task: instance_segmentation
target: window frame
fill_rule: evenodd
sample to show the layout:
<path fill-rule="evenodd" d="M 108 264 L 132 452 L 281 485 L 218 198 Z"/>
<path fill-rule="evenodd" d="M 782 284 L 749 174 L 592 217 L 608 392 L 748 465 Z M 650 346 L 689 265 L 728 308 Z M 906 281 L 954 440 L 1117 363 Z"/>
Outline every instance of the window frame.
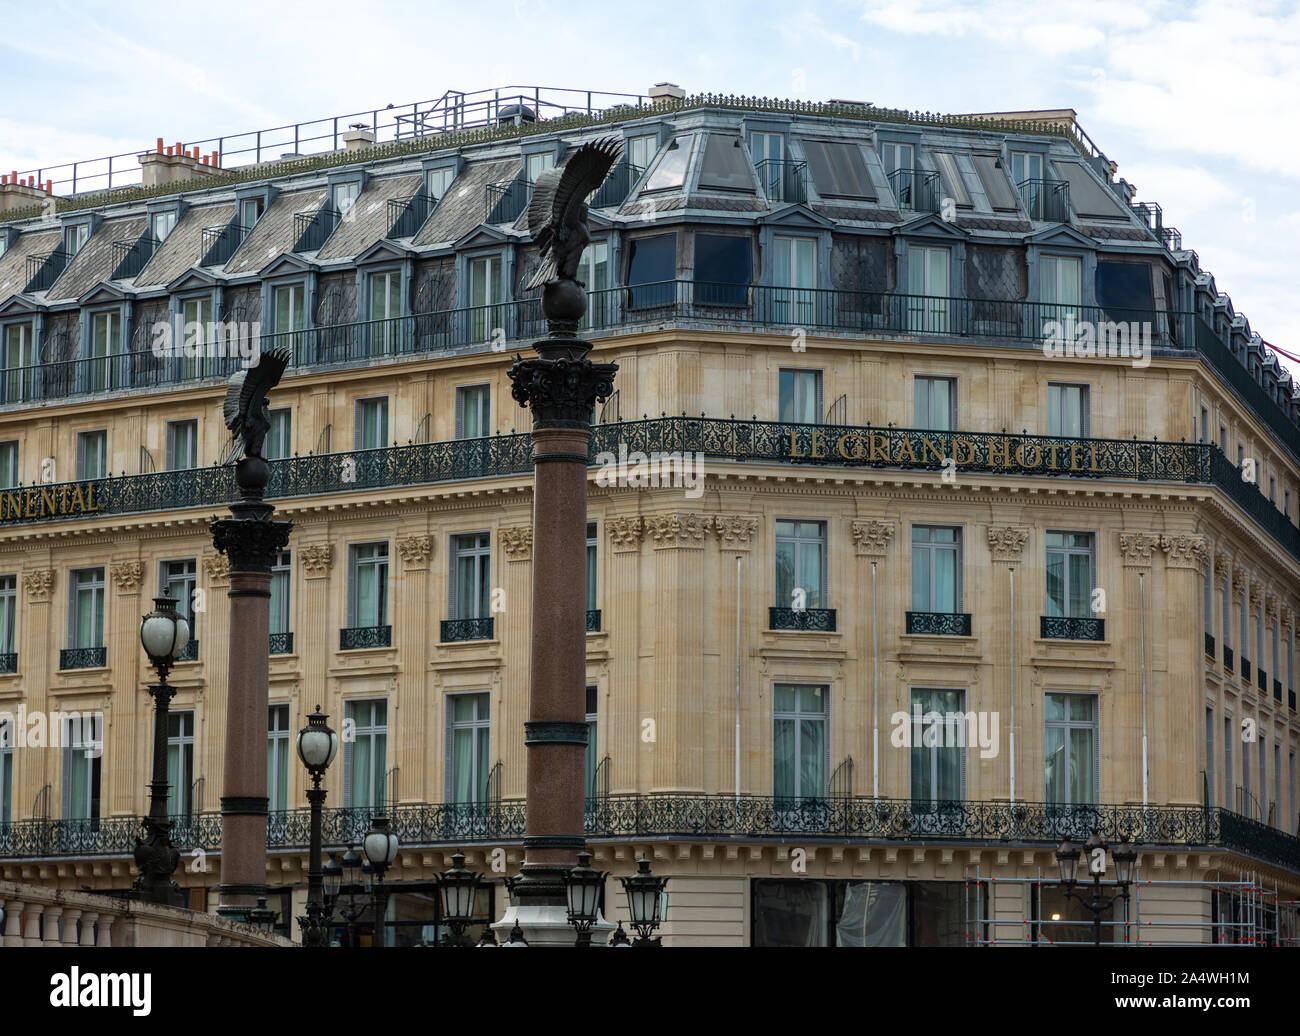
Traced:
<path fill-rule="evenodd" d="M 772 792 L 774 800 L 783 803 L 817 802 L 828 798 L 830 775 L 830 706 L 831 684 L 790 681 L 773 681 L 772 686 Z M 802 788 L 803 777 L 802 770 L 803 740 L 800 727 L 804 721 L 820 723 L 821 729 L 821 765 L 822 787 L 814 794 L 806 793 Z M 795 726 L 791 740 L 795 753 L 790 763 L 794 779 L 794 792 L 790 795 L 781 795 L 777 787 L 777 723 L 790 722 Z M 813 688 L 821 691 L 822 708 L 820 712 L 803 712 L 800 707 L 802 700 L 801 690 Z M 779 688 L 793 688 L 794 692 L 794 711 L 782 711 L 777 709 L 777 693 Z"/>
<path fill-rule="evenodd" d="M 940 555 L 951 555 L 954 572 L 954 592 L 955 606 L 948 614 L 960 614 L 964 612 L 963 543 L 963 527 L 959 525 L 948 525 L 925 523 L 912 523 L 911 528 L 910 590 L 912 611 L 938 614 L 943 613 L 934 606 L 937 600 L 935 581 Z M 919 607 L 915 595 L 915 579 L 916 557 L 918 548 L 924 553 L 929 553 L 929 586 L 927 590 L 927 607 Z M 916 541 L 916 533 L 921 530 L 934 531 L 950 531 L 954 533 L 954 541 L 950 543 L 931 539 L 920 542 Z"/>
<path fill-rule="evenodd" d="M 1094 806 L 1100 803 L 1100 695 L 1088 692 L 1058 691 L 1044 691 L 1044 801 L 1049 807 Z M 1091 734 L 1091 769 L 1092 779 L 1089 783 L 1090 800 L 1085 802 L 1074 802 L 1069 799 L 1071 792 L 1069 777 L 1071 766 L 1072 740 L 1069 734 L 1075 729 L 1087 729 Z M 1061 784 L 1066 796 L 1066 801 L 1055 801 L 1051 796 L 1047 773 L 1048 743 L 1047 731 L 1053 728 L 1062 729 L 1063 763 L 1063 773 Z M 1071 719 L 1070 701 L 1077 698 L 1089 699 L 1092 704 L 1092 717 L 1089 721 Z M 1056 720 L 1048 718 L 1047 701 L 1051 697 L 1067 699 L 1063 704 L 1064 719 Z"/>
<path fill-rule="evenodd" d="M 389 625 L 391 619 L 388 600 L 391 580 L 389 543 L 387 539 L 361 541 L 348 544 L 348 628 L 382 628 Z M 360 615 L 359 589 L 361 571 L 366 568 L 374 569 L 376 584 L 376 619 L 381 620 L 362 626 L 361 619 L 370 617 Z M 361 553 L 364 549 L 374 552 L 363 557 Z"/>
<path fill-rule="evenodd" d="M 809 610 L 820 610 L 829 609 L 829 549 L 828 537 L 829 523 L 824 519 L 779 516 L 774 519 L 774 585 L 775 608 L 791 609 L 791 595 L 782 600 L 781 595 L 780 548 L 783 543 L 792 544 L 792 577 L 795 581 L 790 590 L 800 588 L 798 581 L 803 553 L 812 548 L 817 555 L 821 585 L 818 589 L 816 600 L 805 600 L 805 607 Z M 798 527 L 804 524 L 816 524 L 820 532 L 814 537 L 799 535 Z M 792 523 L 795 527 L 795 533 L 785 535 L 779 531 L 781 523 Z"/>
<path fill-rule="evenodd" d="M 1096 587 L 1099 568 L 1098 555 L 1098 538 L 1095 532 L 1084 530 L 1060 529 L 1046 529 L 1044 535 L 1044 616 L 1056 618 L 1094 618 L 1091 607 L 1092 590 Z M 1085 556 L 1089 558 L 1088 584 L 1086 596 L 1088 602 L 1086 614 L 1078 615 L 1069 614 L 1068 609 L 1073 596 L 1069 560 L 1073 556 Z M 1048 581 L 1050 577 L 1050 556 L 1053 552 L 1062 554 L 1062 599 L 1065 605 L 1058 615 L 1051 610 L 1052 597 Z M 1090 544 L 1088 548 L 1050 544 L 1050 537 L 1055 536 L 1088 536 Z"/>
<path fill-rule="evenodd" d="M 455 621 L 490 618 L 492 614 L 491 607 L 491 563 L 492 547 L 490 530 L 481 531 L 452 534 L 449 553 L 450 565 L 448 584 L 448 619 Z M 469 606 L 461 598 L 459 591 L 459 571 L 461 559 L 473 559 L 474 602 Z M 468 546 L 465 541 L 481 538 L 483 542 Z M 468 614 L 468 612 L 480 610 L 481 603 L 483 614 Z"/>

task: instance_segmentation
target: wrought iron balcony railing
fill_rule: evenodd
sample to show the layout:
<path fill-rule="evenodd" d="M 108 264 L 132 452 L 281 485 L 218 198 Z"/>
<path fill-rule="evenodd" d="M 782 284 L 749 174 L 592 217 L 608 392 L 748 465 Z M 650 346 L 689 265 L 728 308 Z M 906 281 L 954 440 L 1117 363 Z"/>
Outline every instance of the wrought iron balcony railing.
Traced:
<path fill-rule="evenodd" d="M 1029 179 L 1018 183 L 1018 189 L 1028 216 L 1031 221 L 1065 223 L 1069 221 L 1069 186 L 1068 181 L 1052 179 Z"/>
<path fill-rule="evenodd" d="M 14 674 L 18 672 L 18 654 L 15 652 L 0 653 L 0 674 Z"/>
<path fill-rule="evenodd" d="M 589 205 L 590 209 L 611 208 L 621 206 L 645 172 L 644 168 L 633 164 L 625 158 L 614 165 L 603 184 L 595 193 Z"/>
<path fill-rule="evenodd" d="M 954 636 L 971 636 L 971 615 L 967 613 L 942 613 L 907 611 L 905 615 L 905 630 L 907 634 L 949 635 Z"/>
<path fill-rule="evenodd" d="M 514 223 L 524 211 L 531 197 L 534 184 L 521 173 L 514 180 L 491 184 L 485 186 L 485 224 Z"/>
<path fill-rule="evenodd" d="M 114 280 L 135 277 L 141 272 L 152 257 L 160 243 L 159 239 L 147 231 L 134 242 L 124 241 L 114 242 L 112 246 L 113 271 L 109 278 Z"/>
<path fill-rule="evenodd" d="M 598 609 L 588 609 L 586 612 L 586 632 L 601 632 L 601 611 Z"/>
<path fill-rule="evenodd" d="M 394 239 L 414 236 L 424 224 L 440 200 L 427 193 L 422 192 L 406 197 L 390 199 L 387 204 L 387 214 L 390 227 L 388 237 Z"/>
<path fill-rule="evenodd" d="M 176 662 L 196 662 L 199 658 L 199 641 L 194 638 L 190 638 L 182 652 L 176 658 Z"/>
<path fill-rule="evenodd" d="M 1234 654 L 1233 650 L 1229 645 L 1225 644 L 1223 648 L 1223 664 L 1225 669 L 1230 673 L 1234 670 Z"/>
<path fill-rule="evenodd" d="M 294 233 L 295 243 L 291 251 L 297 253 L 319 250 L 337 227 L 341 218 L 339 211 L 324 205 L 318 210 L 298 213 L 294 214 Z"/>
<path fill-rule="evenodd" d="M 71 261 L 73 254 L 62 248 L 58 248 L 48 253 L 31 255 L 26 258 L 26 280 L 25 293 L 45 291 L 51 287 Z"/>
<path fill-rule="evenodd" d="M 836 613 L 834 609 L 798 609 L 778 607 L 769 607 L 769 626 L 770 630 L 786 631 L 836 632 Z"/>
<path fill-rule="evenodd" d="M 380 626 L 344 628 L 340 629 L 340 650 L 349 650 L 373 648 L 386 648 L 391 647 L 391 634 L 392 628 L 389 624 Z"/>
<path fill-rule="evenodd" d="M 1045 639 L 1062 639 L 1100 641 L 1104 640 L 1104 620 L 1088 617 L 1041 616 L 1040 621 L 1040 638 Z"/>
<path fill-rule="evenodd" d="M 1215 643 L 1215 638 L 1208 632 L 1204 634 L 1204 650 L 1206 655 L 1211 659 L 1216 658 Z"/>
<path fill-rule="evenodd" d="M 201 258 L 198 265 L 202 267 L 219 266 L 227 263 L 246 238 L 250 228 L 239 223 L 237 217 L 226 225 L 204 228 L 201 237 Z"/>
<path fill-rule="evenodd" d="M 293 651 L 293 633 L 289 632 L 273 633 L 270 634 L 269 653 L 273 655 L 278 654 L 291 654 Z"/>
<path fill-rule="evenodd" d="M 755 167 L 763 190 L 769 202 L 778 202 L 808 204 L 808 183 L 807 164 L 789 159 L 765 159 L 758 162 Z"/>
<path fill-rule="evenodd" d="M 995 801 L 929 801 L 844 796 L 788 799 L 767 796 L 662 792 L 590 797 L 585 812 L 585 833 L 589 839 L 784 840 L 796 835 L 834 842 L 904 843 L 913 840 L 999 845 L 1057 845 L 1065 836 L 1081 842 L 1095 827 L 1109 842 L 1125 836 L 1147 848 L 1224 849 L 1300 872 L 1300 838 L 1228 810 L 1201 806 L 1081 805 Z M 480 803 L 389 805 L 388 816 L 393 830 L 407 847 L 522 841 L 527 826 L 523 800 L 494 800 Z M 85 820 L 29 819 L 0 823 L 0 858 L 130 855 L 141 824 L 136 816 Z M 372 808 L 326 808 L 323 812 L 323 844 L 330 849 L 358 843 L 372 822 Z M 210 852 L 220 849 L 221 817 L 214 812 L 173 818 L 172 842 L 184 852 L 199 846 Z M 304 850 L 310 842 L 310 810 L 304 808 L 270 813 L 267 828 L 267 848 Z"/>
<path fill-rule="evenodd" d="M 1282 700 L 1282 691 L 1283 689 L 1280 680 L 1274 679 L 1272 687 L 1274 700 L 1281 702 Z"/>
<path fill-rule="evenodd" d="M 104 646 L 97 647 L 62 649 L 60 653 L 60 659 L 59 666 L 60 670 L 69 670 L 102 667 L 106 665 L 106 650 Z"/>
<path fill-rule="evenodd" d="M 941 201 L 940 173 L 909 169 L 899 169 L 887 175 L 890 188 L 899 205 L 900 210 L 905 212 L 912 211 L 920 213 L 936 213 L 940 211 Z"/>
<path fill-rule="evenodd" d="M 445 643 L 450 642 L 482 640 L 491 640 L 494 634 L 494 618 L 490 616 L 482 618 L 469 618 L 442 620 L 440 626 L 441 641 Z"/>

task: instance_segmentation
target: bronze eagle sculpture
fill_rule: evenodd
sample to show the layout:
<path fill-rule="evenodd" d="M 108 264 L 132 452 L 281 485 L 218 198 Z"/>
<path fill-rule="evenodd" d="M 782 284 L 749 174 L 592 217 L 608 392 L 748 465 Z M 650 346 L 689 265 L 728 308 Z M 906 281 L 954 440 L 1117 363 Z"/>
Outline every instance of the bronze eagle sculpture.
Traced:
<path fill-rule="evenodd" d="M 588 214 L 587 198 L 601 186 L 613 165 L 622 156 L 623 146 L 619 137 L 608 136 L 580 145 L 563 164 L 538 176 L 527 212 L 528 229 L 540 252 L 541 262 L 525 289 L 532 289 L 559 280 L 575 281 L 582 254 L 590 239 L 586 222 Z"/>
<path fill-rule="evenodd" d="M 233 373 L 229 380 L 223 405 L 223 414 L 226 427 L 232 432 L 232 447 L 227 450 L 224 464 L 239 459 L 240 453 L 248 457 L 261 457 L 265 438 L 270 428 L 268 393 L 277 385 L 290 360 L 290 351 L 286 347 L 261 351 L 256 364 Z"/>

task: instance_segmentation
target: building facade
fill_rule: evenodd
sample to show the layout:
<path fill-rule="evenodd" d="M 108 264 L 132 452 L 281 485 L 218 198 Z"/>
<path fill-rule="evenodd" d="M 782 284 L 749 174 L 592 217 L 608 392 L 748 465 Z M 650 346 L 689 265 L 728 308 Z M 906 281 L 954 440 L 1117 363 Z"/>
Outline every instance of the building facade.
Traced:
<path fill-rule="evenodd" d="M 1053 881 L 1059 839 L 1127 835 L 1141 845 L 1141 886 L 1107 938 L 1184 942 L 1292 940 L 1300 884 L 1294 648 L 1300 589 L 1300 408 L 1290 376 L 1153 205 L 1138 203 L 1068 112 L 927 118 L 860 105 L 681 97 L 661 89 L 651 103 L 537 119 L 542 104 L 483 102 L 483 127 L 353 134 L 315 156 L 230 167 L 178 145 L 139 157 L 144 186 L 43 200 L 36 186 L 0 185 L 0 602 L 0 879 L 106 891 L 127 889 L 152 759 L 152 705 L 137 623 L 163 591 L 185 602 L 196 641 L 174 672 L 168 779 L 190 905 L 216 907 L 226 700 L 227 568 L 207 529 L 234 494 L 220 407 L 225 380 L 257 347 L 288 347 L 293 362 L 272 399 L 270 498 L 295 529 L 272 578 L 267 880 L 285 927 L 306 895 L 306 777 L 292 744 L 318 703 L 346 742 L 327 776 L 326 848 L 341 853 L 384 810 L 403 840 L 390 901 L 390 938 L 408 943 L 437 937 L 432 880 L 459 847 L 483 874 L 513 873 L 522 857 L 531 551 L 531 445 L 505 373 L 542 328 L 524 212 L 533 180 L 586 138 L 621 134 L 626 155 L 591 201 L 592 242 L 583 263 L 593 360 L 619 363 L 615 396 L 598 408 L 588 495 L 588 837 L 599 868 L 626 875 L 643 852 L 669 880 L 668 945 L 1057 942 L 1086 937 Z M 482 903 L 485 922 L 505 909 L 500 885 Z M 607 912 L 626 917 L 611 877 Z"/>

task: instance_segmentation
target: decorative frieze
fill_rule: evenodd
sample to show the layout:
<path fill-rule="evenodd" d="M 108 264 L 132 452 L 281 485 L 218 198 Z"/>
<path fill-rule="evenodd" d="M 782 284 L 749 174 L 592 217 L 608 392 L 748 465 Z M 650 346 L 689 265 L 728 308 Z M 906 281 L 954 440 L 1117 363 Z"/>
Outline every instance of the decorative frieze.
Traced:
<path fill-rule="evenodd" d="M 53 588 L 55 574 L 53 569 L 36 569 L 25 573 L 24 578 L 24 585 L 29 603 L 35 603 L 48 602 Z"/>
<path fill-rule="evenodd" d="M 1169 567 L 1203 570 L 1209 557 L 1208 541 L 1205 536 L 1197 534 L 1179 534 L 1171 536 L 1163 534 L 1160 538 L 1160 547 L 1166 554 L 1166 562 Z"/>
<path fill-rule="evenodd" d="M 895 531 L 894 523 L 872 519 L 854 519 L 851 524 L 851 532 L 858 556 L 885 554 Z"/>
<path fill-rule="evenodd" d="M 1161 546 L 1161 537 L 1143 532 L 1120 532 L 1119 537 L 1120 550 L 1124 565 L 1128 567 L 1149 566 L 1151 563 L 1152 551 Z"/>
<path fill-rule="evenodd" d="M 113 562 L 110 566 L 110 572 L 117 591 L 122 594 L 138 594 L 143 574 L 143 564 L 138 560 L 123 561 Z"/>
<path fill-rule="evenodd" d="M 607 519 L 606 524 L 610 537 L 612 549 L 616 551 L 638 550 L 645 530 L 644 520 L 639 516 L 621 516 Z"/>
<path fill-rule="evenodd" d="M 317 544 L 303 547 L 298 552 L 300 562 L 307 578 L 327 576 L 333 563 L 333 550 L 331 544 Z"/>
<path fill-rule="evenodd" d="M 654 541 L 656 548 L 679 546 L 693 546 L 702 543 L 705 533 L 711 525 L 711 518 L 691 512 L 681 513 L 659 514 L 648 516 L 644 519 L 646 528 Z"/>
<path fill-rule="evenodd" d="M 1019 562 L 1030 531 L 1027 527 L 988 527 L 987 538 L 993 561 Z"/>
<path fill-rule="evenodd" d="M 531 559 L 532 541 L 532 525 L 502 528 L 499 532 L 499 539 L 507 559 L 511 561 L 523 561 Z"/>
<path fill-rule="evenodd" d="M 712 527 L 720 543 L 727 548 L 747 547 L 751 545 L 759 527 L 760 517 L 751 515 L 720 514 L 712 517 Z"/>
<path fill-rule="evenodd" d="M 398 539 L 397 544 L 399 553 L 407 569 L 415 569 L 426 567 L 433 550 L 433 538 L 426 534 L 419 534 Z"/>

